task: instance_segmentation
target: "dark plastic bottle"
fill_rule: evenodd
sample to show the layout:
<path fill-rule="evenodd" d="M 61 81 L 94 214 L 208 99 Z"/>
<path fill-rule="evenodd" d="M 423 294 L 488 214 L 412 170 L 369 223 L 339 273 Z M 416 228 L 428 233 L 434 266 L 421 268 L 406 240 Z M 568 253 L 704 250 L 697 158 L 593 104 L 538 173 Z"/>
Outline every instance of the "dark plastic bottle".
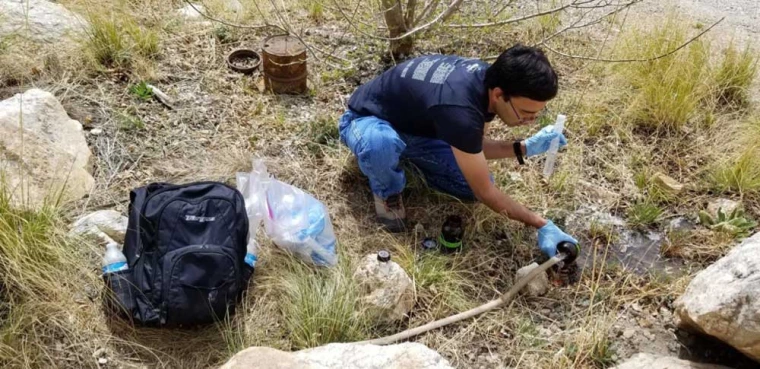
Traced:
<path fill-rule="evenodd" d="M 457 252 L 462 249 L 463 245 L 462 241 L 464 234 L 464 227 L 462 218 L 456 215 L 452 215 L 447 217 L 443 224 L 439 238 L 440 250 L 445 253 Z"/>
<path fill-rule="evenodd" d="M 574 262 L 577 258 L 580 252 L 580 246 L 573 243 L 564 241 L 558 244 L 557 249 L 558 252 L 566 255 L 564 260 L 565 264 L 569 264 Z"/>

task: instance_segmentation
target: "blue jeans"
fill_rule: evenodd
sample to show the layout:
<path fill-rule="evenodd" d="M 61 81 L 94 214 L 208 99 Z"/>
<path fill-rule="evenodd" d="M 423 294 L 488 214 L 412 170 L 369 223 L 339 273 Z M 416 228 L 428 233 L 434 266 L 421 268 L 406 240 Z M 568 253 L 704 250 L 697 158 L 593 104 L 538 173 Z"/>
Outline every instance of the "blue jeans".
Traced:
<path fill-rule="evenodd" d="M 463 200 L 474 201 L 475 197 L 457 164 L 450 146 L 444 141 L 411 135 L 395 131 L 388 122 L 373 116 L 360 116 L 348 109 L 339 120 L 339 129 L 341 141 L 356 155 L 361 170 L 369 179 L 371 189 L 374 194 L 384 199 L 402 192 L 406 184 L 405 174 L 399 165 L 402 159 L 407 160 L 416 166 L 422 173 L 428 185 L 435 189 Z"/>

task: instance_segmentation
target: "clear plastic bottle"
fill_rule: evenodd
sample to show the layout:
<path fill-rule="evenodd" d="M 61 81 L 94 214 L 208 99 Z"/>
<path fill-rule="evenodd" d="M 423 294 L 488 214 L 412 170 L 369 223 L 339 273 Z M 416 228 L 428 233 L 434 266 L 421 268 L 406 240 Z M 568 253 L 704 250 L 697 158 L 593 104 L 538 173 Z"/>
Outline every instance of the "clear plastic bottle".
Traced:
<path fill-rule="evenodd" d="M 128 268 L 127 261 L 125 256 L 119 248 L 118 244 L 114 242 L 109 242 L 106 246 L 106 250 L 105 254 L 103 258 L 103 273 L 106 274 L 113 273 L 129 269 Z"/>
<path fill-rule="evenodd" d="M 245 257 L 244 262 L 252 268 L 254 268 L 257 260 L 258 245 L 257 241 L 253 238 L 251 238 L 248 243 Z"/>
<path fill-rule="evenodd" d="M 549 149 L 547 153 L 545 164 L 544 168 L 543 173 L 546 178 L 550 177 L 553 173 L 556 160 L 557 153 L 559 148 L 559 137 L 558 137 L 551 141 Z M 562 134 L 564 126 L 566 120 L 566 116 L 561 114 L 557 116 L 557 119 L 554 125 L 554 132 Z"/>

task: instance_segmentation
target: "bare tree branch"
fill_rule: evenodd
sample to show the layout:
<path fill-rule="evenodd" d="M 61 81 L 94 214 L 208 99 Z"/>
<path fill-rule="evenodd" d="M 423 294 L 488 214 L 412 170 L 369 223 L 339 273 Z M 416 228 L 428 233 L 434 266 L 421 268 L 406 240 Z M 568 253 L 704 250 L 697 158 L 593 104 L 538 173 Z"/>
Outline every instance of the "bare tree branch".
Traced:
<path fill-rule="evenodd" d="M 399 36 L 395 37 L 387 37 L 377 36 L 366 32 L 352 24 L 353 28 L 365 36 L 380 40 L 391 41 L 400 40 L 413 35 L 424 30 L 437 23 L 445 16 L 450 16 L 452 12 L 449 11 L 452 7 L 456 9 L 464 0 L 452 0 L 451 4 L 448 7 L 432 20 L 422 25 L 418 26 Z M 344 19 L 349 19 L 348 18 L 343 9 L 339 5 L 336 0 L 333 1 Z"/>
<path fill-rule="evenodd" d="M 495 22 L 474 24 L 447 24 L 446 27 L 453 28 L 480 28 L 504 25 L 518 22 L 530 19 L 563 11 L 570 8 L 574 8 L 580 5 L 591 3 L 596 0 L 576 0 L 569 4 L 560 6 L 552 9 L 523 16 Z M 596 7 L 604 7 L 608 5 L 600 5 Z"/>
<path fill-rule="evenodd" d="M 616 59 L 594 57 L 590 57 L 567 54 L 554 49 L 545 44 L 543 47 L 552 52 L 568 58 L 586 60 L 616 63 L 641 62 L 647 62 L 657 60 L 672 55 L 690 44 L 708 32 L 713 28 L 723 21 L 726 17 L 723 17 L 707 28 L 698 34 L 677 47 L 663 54 L 654 57 L 646 58 Z"/>
<path fill-rule="evenodd" d="M 439 0 L 432 0 L 427 3 L 427 4 L 418 17 L 414 20 L 413 24 L 417 24 L 430 15 L 431 11 L 432 11 L 437 8 L 438 4 L 439 4 Z"/>
<path fill-rule="evenodd" d="M 407 0 L 406 9 L 406 13 L 404 19 L 405 19 L 405 23 L 406 29 L 408 29 L 414 25 L 414 20 L 415 12 L 417 5 L 417 0 Z M 400 4 L 400 0 L 399 0 L 399 4 Z"/>
<path fill-rule="evenodd" d="M 498 11 L 491 15 L 492 17 L 496 17 L 500 15 L 503 11 L 515 2 L 515 0 L 507 0 L 503 7 L 498 10 Z"/>
<path fill-rule="evenodd" d="M 593 20 L 588 22 L 581 25 L 578 25 L 585 17 L 596 9 L 590 9 L 585 12 L 574 22 L 568 26 L 560 30 L 553 33 L 534 45 L 534 46 L 543 45 L 550 40 L 557 36 L 566 32 L 570 30 L 583 28 L 591 26 L 599 23 L 605 19 L 622 11 L 637 3 L 644 1 L 642 0 L 633 0 L 629 2 L 622 5 L 616 5 L 618 7 Z"/>
<path fill-rule="evenodd" d="M 441 23 L 447 20 L 458 10 L 462 3 L 462 1 L 453 1 L 449 6 L 443 15 L 440 19 Z"/>

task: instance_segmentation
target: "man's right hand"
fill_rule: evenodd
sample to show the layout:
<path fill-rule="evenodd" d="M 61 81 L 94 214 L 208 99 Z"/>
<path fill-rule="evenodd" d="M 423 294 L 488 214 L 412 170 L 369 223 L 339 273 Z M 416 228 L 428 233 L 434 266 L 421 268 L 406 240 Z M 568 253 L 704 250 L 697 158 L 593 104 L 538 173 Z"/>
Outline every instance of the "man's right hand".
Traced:
<path fill-rule="evenodd" d="M 570 242 L 578 246 L 578 241 L 558 228 L 551 220 L 547 220 L 547 224 L 538 229 L 538 245 L 540 249 L 546 256 L 551 257 L 555 256 L 557 252 L 557 246 L 562 242 Z"/>

